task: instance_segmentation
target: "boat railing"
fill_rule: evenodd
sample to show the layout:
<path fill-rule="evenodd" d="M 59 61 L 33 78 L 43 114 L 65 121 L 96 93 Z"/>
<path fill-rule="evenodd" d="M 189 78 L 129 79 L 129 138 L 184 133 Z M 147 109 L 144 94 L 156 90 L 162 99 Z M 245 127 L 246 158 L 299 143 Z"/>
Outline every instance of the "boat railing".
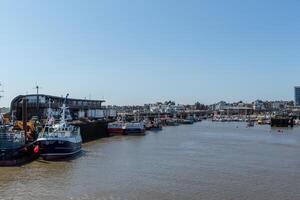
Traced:
<path fill-rule="evenodd" d="M 17 147 L 21 145 L 19 144 L 25 144 L 25 136 L 24 132 L 13 132 L 9 133 L 0 133 L 0 148 L 3 149 L 3 148 L 7 149 Z"/>
<path fill-rule="evenodd" d="M 78 129 L 76 128 L 70 129 L 66 128 L 64 129 L 58 128 L 60 129 L 56 129 L 52 131 L 46 131 L 40 134 L 39 137 L 40 138 L 54 138 L 65 137 L 65 138 L 69 137 L 73 137 L 78 135 Z"/>

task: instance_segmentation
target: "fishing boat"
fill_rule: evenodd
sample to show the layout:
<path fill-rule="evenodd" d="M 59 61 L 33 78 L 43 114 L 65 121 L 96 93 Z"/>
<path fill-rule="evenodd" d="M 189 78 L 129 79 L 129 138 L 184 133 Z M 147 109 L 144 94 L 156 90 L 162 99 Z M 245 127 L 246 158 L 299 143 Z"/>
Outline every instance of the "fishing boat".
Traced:
<path fill-rule="evenodd" d="M 151 130 L 153 126 L 153 122 L 147 119 L 143 121 L 145 129 L 146 130 Z"/>
<path fill-rule="evenodd" d="M 152 120 L 147 119 L 143 121 L 145 128 L 145 130 L 159 131 L 163 129 L 161 128 L 163 128 L 161 119 L 157 118 L 156 118 Z"/>
<path fill-rule="evenodd" d="M 185 124 L 189 125 L 194 124 L 194 121 L 192 120 L 187 119 L 184 119 L 180 122 L 183 124 Z"/>
<path fill-rule="evenodd" d="M 12 122 L 8 124 L 5 124 L 1 115 L 0 120 L 0 166 L 14 166 L 23 164 L 32 160 L 37 157 L 34 152 L 35 142 L 35 141 L 27 139 L 26 137 L 26 132 L 21 128 L 20 127 L 16 121 L 16 123 Z"/>
<path fill-rule="evenodd" d="M 112 122 L 114 123 L 109 123 L 107 129 L 108 133 L 111 135 L 123 135 L 125 127 L 123 123 L 124 122 Z"/>
<path fill-rule="evenodd" d="M 26 138 L 26 133 L 23 128 L 23 122 L 17 122 L 13 121 L 14 117 L 15 116 L 11 116 L 11 120 L 3 116 L 5 115 L 0 114 L 0 166 L 11 166 L 20 165 L 25 163 L 31 160 L 35 157 L 34 151 L 34 141 Z M 28 132 L 28 136 L 32 137 L 32 132 Z M 35 127 L 29 127 L 33 129 Z M 28 126 L 28 124 L 25 125 Z M 30 130 L 33 131 L 35 130 Z"/>
<path fill-rule="evenodd" d="M 159 131 L 163 129 L 161 120 L 159 119 L 154 119 L 154 121 L 152 121 L 151 125 L 152 123 L 152 125 L 150 130 L 155 131 Z"/>
<path fill-rule="evenodd" d="M 42 158 L 46 160 L 55 160 L 68 158 L 76 155 L 80 153 L 81 149 L 82 139 L 80 133 L 80 128 L 72 125 L 66 120 L 66 114 L 67 110 L 66 103 L 68 95 L 67 95 L 61 108 L 62 112 L 60 120 L 57 124 L 51 116 L 48 117 L 48 123 L 39 134 L 37 142 L 39 149 L 39 153 Z"/>
<path fill-rule="evenodd" d="M 167 119 L 166 121 L 166 125 L 169 126 L 178 126 L 179 124 L 176 119 Z"/>
<path fill-rule="evenodd" d="M 145 135 L 145 128 L 144 123 L 140 122 L 129 122 L 131 123 L 126 123 L 124 129 L 124 134 L 127 135 Z"/>
<path fill-rule="evenodd" d="M 14 125 L 4 125 L 1 117 L 0 134 L 0 165 L 4 166 L 11 165 L 16 165 L 22 161 L 23 156 L 26 152 L 25 145 L 25 132 L 21 130 L 15 130 L 13 126 Z"/>
<path fill-rule="evenodd" d="M 198 122 L 197 121 L 195 116 L 189 116 L 185 119 L 188 120 L 194 123 L 194 122 Z"/>

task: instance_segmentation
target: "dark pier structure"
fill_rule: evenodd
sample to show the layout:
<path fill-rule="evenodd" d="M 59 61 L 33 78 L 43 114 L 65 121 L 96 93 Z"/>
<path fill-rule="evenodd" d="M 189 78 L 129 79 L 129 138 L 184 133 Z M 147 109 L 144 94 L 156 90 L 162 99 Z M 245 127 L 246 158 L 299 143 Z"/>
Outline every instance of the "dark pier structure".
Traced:
<path fill-rule="evenodd" d="M 102 138 L 110 136 L 107 130 L 107 126 L 108 122 L 104 120 L 97 120 L 93 121 L 75 121 L 71 123 L 71 124 L 80 128 L 82 139 L 83 143 L 84 143 Z"/>

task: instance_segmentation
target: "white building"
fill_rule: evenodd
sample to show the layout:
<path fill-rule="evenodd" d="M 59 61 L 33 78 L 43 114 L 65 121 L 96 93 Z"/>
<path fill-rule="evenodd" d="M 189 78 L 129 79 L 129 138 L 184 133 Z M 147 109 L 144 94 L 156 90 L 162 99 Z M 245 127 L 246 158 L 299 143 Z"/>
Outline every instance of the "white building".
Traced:
<path fill-rule="evenodd" d="M 263 101 L 259 100 L 256 100 L 253 104 L 253 110 L 256 111 L 262 111 L 266 110 L 265 106 Z"/>

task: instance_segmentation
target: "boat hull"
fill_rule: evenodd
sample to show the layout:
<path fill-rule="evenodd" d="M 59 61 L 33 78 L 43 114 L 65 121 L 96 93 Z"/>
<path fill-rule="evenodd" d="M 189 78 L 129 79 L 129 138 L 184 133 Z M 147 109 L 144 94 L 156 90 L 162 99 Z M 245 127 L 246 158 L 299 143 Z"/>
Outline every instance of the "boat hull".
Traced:
<path fill-rule="evenodd" d="M 108 128 L 107 130 L 110 135 L 123 135 L 124 133 L 124 129 L 122 128 Z"/>
<path fill-rule="evenodd" d="M 58 160 L 65 159 L 76 156 L 77 155 L 81 153 L 81 142 L 76 143 L 68 141 L 62 140 L 41 140 L 37 142 L 40 148 L 40 156 L 45 160 Z"/>
<path fill-rule="evenodd" d="M 32 143 L 31 144 L 17 148 L 18 149 L 0 149 L 0 166 L 16 166 L 20 165 L 25 164 L 37 158 L 38 157 L 35 153 L 34 155 L 34 149 L 35 145 L 36 144 Z"/>
<path fill-rule="evenodd" d="M 127 135 L 145 135 L 145 130 L 144 129 L 140 129 L 136 128 L 137 129 L 131 128 L 133 129 L 125 129 L 124 134 Z"/>
<path fill-rule="evenodd" d="M 149 130 L 153 131 L 162 131 L 164 129 L 161 127 L 154 127 Z"/>
<path fill-rule="evenodd" d="M 175 121 L 167 121 L 166 124 L 168 126 L 180 126 L 178 125 L 180 124 Z"/>
<path fill-rule="evenodd" d="M 195 123 L 191 120 L 186 120 L 182 122 L 182 124 L 189 125 L 191 125 Z"/>

